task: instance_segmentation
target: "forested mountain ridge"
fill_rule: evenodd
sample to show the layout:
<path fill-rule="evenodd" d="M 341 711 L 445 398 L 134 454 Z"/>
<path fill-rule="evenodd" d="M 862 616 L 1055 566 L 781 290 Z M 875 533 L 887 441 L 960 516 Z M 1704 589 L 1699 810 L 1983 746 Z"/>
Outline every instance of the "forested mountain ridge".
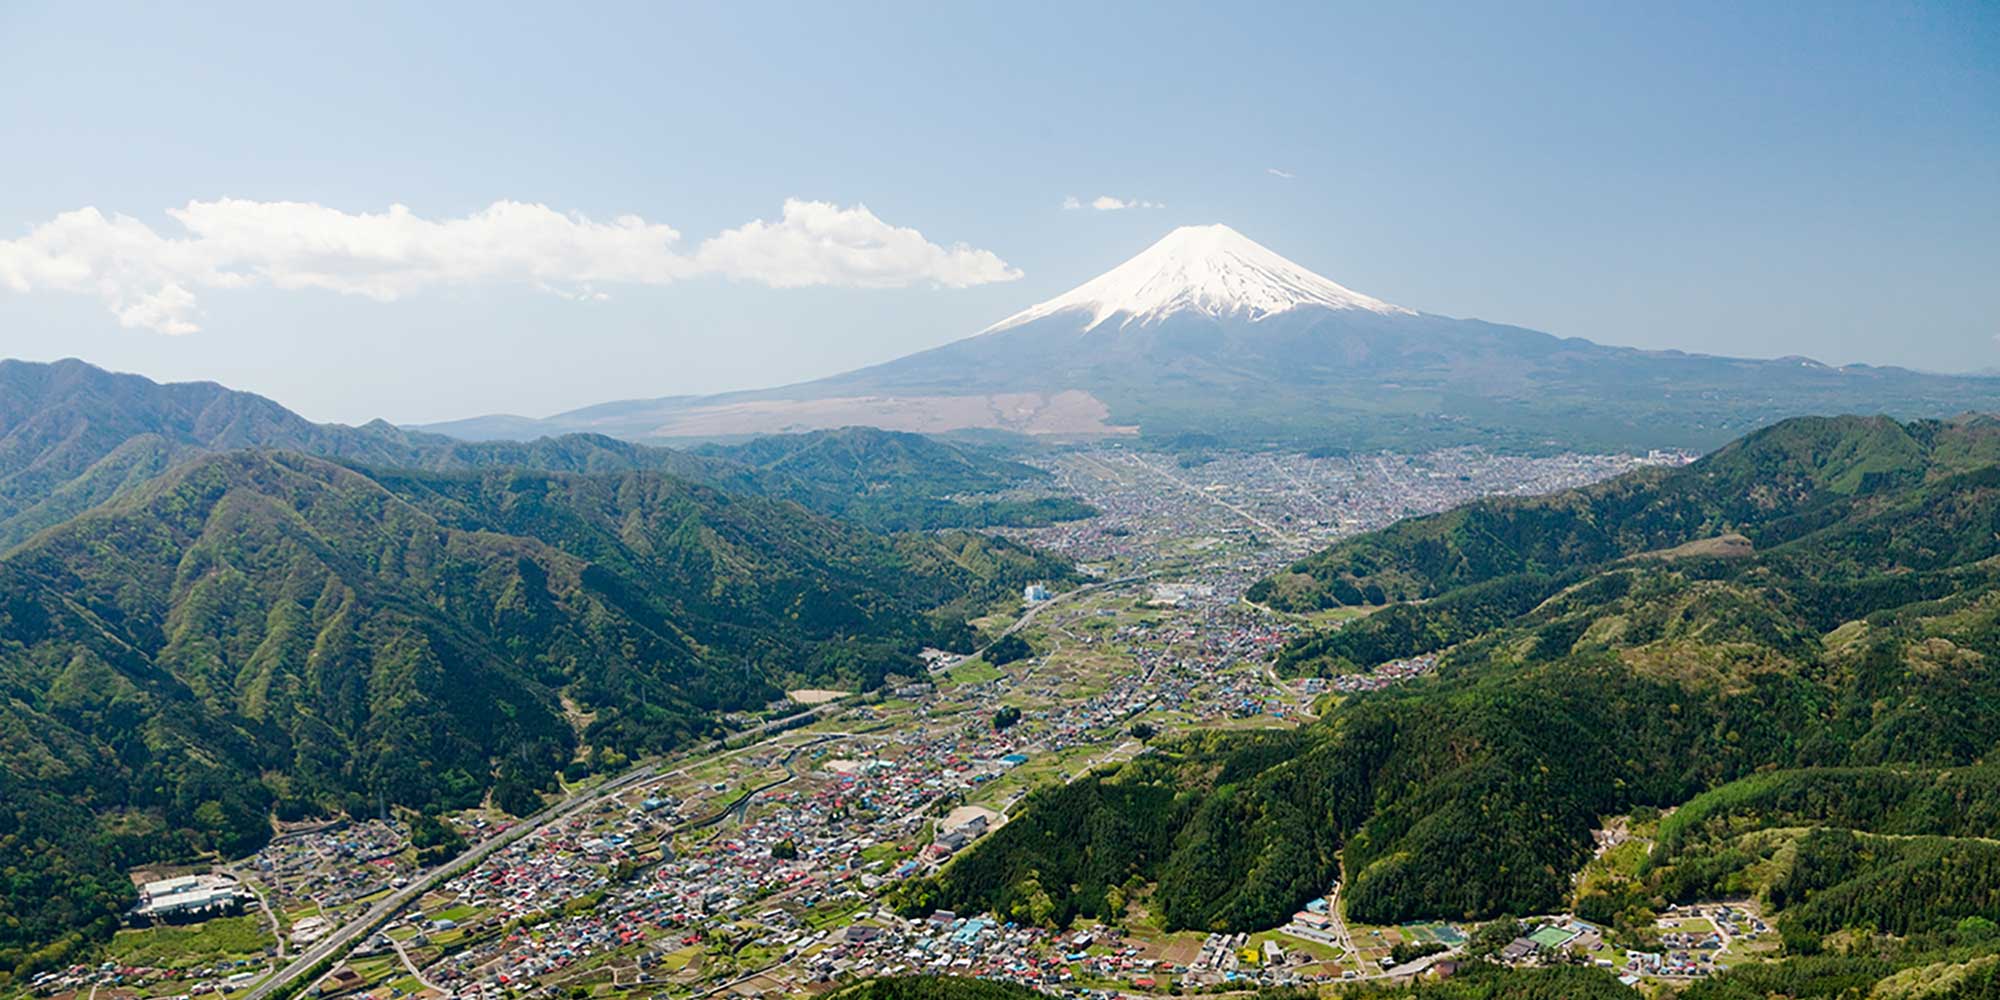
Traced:
<path fill-rule="evenodd" d="M 902 530 L 932 527 L 968 527 L 1037 525 L 1092 516 L 1092 508 L 1070 497 L 984 498 L 961 503 L 953 497 L 996 493 L 1048 479 L 1045 471 L 965 445 L 945 442 L 918 434 L 857 426 L 795 434 L 771 435 L 732 445 L 705 445 L 692 450 L 691 456 L 722 459 L 764 474 L 762 492 L 793 499 L 810 508 L 835 515 L 876 530 Z"/>
<path fill-rule="evenodd" d="M 1551 573 L 1740 534 L 1761 550 L 1867 511 L 1877 502 L 1903 499 L 1909 487 L 1990 466 L 2000 459 L 2000 418 L 1974 414 L 1951 420 L 1902 423 L 1886 417 L 1796 418 L 1759 430 L 1684 467 L 1644 469 L 1595 485 L 1543 496 L 1484 500 L 1342 542 L 1253 587 L 1249 598 L 1287 611 L 1430 598 L 1446 591 L 1519 573 Z"/>
<path fill-rule="evenodd" d="M 1051 922 L 1105 915 L 1107 889 L 1154 883 L 1152 911 L 1176 928 L 1268 928 L 1339 877 L 1350 915 L 1373 923 L 1562 910 L 1599 818 L 1639 806 L 1673 806 L 1716 786 L 1773 767 L 1961 768 L 1986 758 L 2000 741 L 2000 471 L 1991 419 L 1913 423 L 1846 418 L 1782 423 L 1685 470 L 1651 470 L 1592 490 L 1492 503 L 1362 536 L 1320 557 L 1354 582 L 1429 596 L 1293 642 L 1280 659 L 1291 671 L 1347 672 L 1415 653 L 1442 652 L 1438 677 L 1346 699 L 1315 724 L 1287 734 L 1193 736 L 1166 742 L 1124 766 L 1034 796 L 1002 827 L 906 900 Z M 1723 530 L 1742 531 L 1757 547 L 1658 553 Z M 1986 899 L 1977 885 L 1953 893 Z"/>
<path fill-rule="evenodd" d="M 777 698 L 785 681 L 872 684 L 887 670 L 915 671 L 921 645 L 970 646 L 962 603 L 1067 569 L 1008 542 L 949 533 L 886 539 L 771 499 L 737 497 L 649 472 L 600 477 L 514 471 L 374 474 L 293 453 L 236 451 L 191 460 L 108 504 L 41 533 L 0 559 L 0 778 L 10 793 L 0 829 L 10 911 L 0 953 L 54 939 L 111 911 L 131 890 L 115 866 L 207 847 L 239 853 L 268 835 L 268 816 L 322 815 L 375 800 L 416 807 L 473 805 L 495 784 L 540 787 L 584 743 L 640 754 L 716 732 L 716 714 Z M 566 695 L 595 721 L 578 733 L 558 699 Z M 71 834 L 50 841 L 49 817 L 59 817 Z"/>
<path fill-rule="evenodd" d="M 888 668 L 913 668 L 908 656 L 918 644 L 965 648 L 973 640 L 963 621 L 975 603 L 1013 592 L 1023 580 L 1068 578 L 1067 565 L 1003 540 L 963 531 L 883 537 L 765 498 L 736 496 L 670 477 L 641 472 L 589 477 L 517 470 L 492 470 L 474 473 L 376 472 L 372 476 L 389 491 L 455 529 L 538 538 L 586 561 L 609 593 L 613 579 L 650 582 L 655 593 L 647 596 L 711 658 L 738 658 L 767 672 L 872 686 Z"/>
<path fill-rule="evenodd" d="M 47 365 L 0 359 L 0 546 L 20 540 L 32 531 L 60 521 L 164 471 L 170 465 L 195 453 L 261 446 L 294 449 L 340 459 L 390 461 L 406 455 L 401 433 L 382 424 L 356 428 L 315 425 L 262 396 L 228 390 L 214 383 L 157 384 L 138 376 L 110 373 L 73 359 Z"/>
<path fill-rule="evenodd" d="M 1088 515 L 1073 503 L 958 504 L 940 498 L 947 494 L 992 492 L 1040 479 L 1040 471 L 923 437 L 860 429 L 815 436 L 778 436 L 699 455 L 581 432 L 534 440 L 469 442 L 374 422 L 358 427 L 313 423 L 267 398 L 209 383 L 156 383 L 141 376 L 111 373 L 74 359 L 47 364 L 0 359 L 0 550 L 133 488 L 184 460 L 243 447 L 298 451 L 358 467 L 444 471 L 510 468 L 593 474 L 662 472 L 739 493 L 782 498 L 880 530 L 1026 523 Z M 848 441 L 848 463 L 794 459 L 779 469 L 757 465 L 789 452 L 812 453 L 828 442 Z M 866 496 L 855 490 L 856 483 L 870 484 Z"/>
<path fill-rule="evenodd" d="M 1017 481 L 1044 476 L 1040 471 L 1017 462 L 950 445 L 919 434 L 858 426 L 805 433 L 766 436 L 731 445 L 708 444 L 694 449 L 693 454 L 723 458 L 752 468 L 783 473 L 853 496 L 878 491 L 900 479 L 920 476 L 936 484 L 935 495 L 992 491 Z"/>

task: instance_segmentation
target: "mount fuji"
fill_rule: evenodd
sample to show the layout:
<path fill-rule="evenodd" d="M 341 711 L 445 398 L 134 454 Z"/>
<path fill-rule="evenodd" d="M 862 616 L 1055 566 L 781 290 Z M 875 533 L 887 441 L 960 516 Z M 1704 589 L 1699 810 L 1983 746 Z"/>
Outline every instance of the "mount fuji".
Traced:
<path fill-rule="evenodd" d="M 982 331 L 992 333 L 1066 313 L 1089 313 L 1085 333 L 1116 317 L 1124 317 L 1120 325 L 1156 323 L 1184 312 L 1212 318 L 1260 319 L 1300 307 L 1364 310 L 1384 314 L 1411 314 L 1415 312 L 1351 290 L 1295 264 L 1222 224 L 1179 228 L 1124 264 L 1058 297 L 1025 310 Z"/>
<path fill-rule="evenodd" d="M 2000 407 L 2000 378 L 1946 376 L 1868 365 L 1830 366 L 1799 357 L 1761 360 L 1615 347 L 1501 324 L 1422 313 L 1342 286 L 1222 225 L 1180 227 L 1114 269 L 969 337 L 900 359 L 820 380 L 767 390 L 610 403 L 545 418 L 483 417 L 425 428 L 472 439 L 589 431 L 642 440 L 710 439 L 855 425 L 927 432 L 1004 431 L 1054 438 L 1142 435 L 1151 440 L 1335 448 L 1403 448 L 1469 444 L 1530 450 L 1710 447 L 1778 419 L 1808 413 L 1885 412 L 1909 418 Z"/>

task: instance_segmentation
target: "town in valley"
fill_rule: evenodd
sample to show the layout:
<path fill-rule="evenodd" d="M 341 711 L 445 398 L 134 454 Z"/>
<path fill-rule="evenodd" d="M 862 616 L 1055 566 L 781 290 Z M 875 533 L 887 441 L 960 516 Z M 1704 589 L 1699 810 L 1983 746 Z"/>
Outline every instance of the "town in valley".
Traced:
<path fill-rule="evenodd" d="M 539 812 L 517 817 L 491 806 L 442 816 L 456 851 L 439 858 L 400 809 L 283 829 L 257 854 L 171 872 L 137 871 L 143 900 L 101 964 L 45 972 L 27 984 L 37 997 L 147 998 L 228 995 L 254 1000 L 303 981 L 309 995 L 398 1000 L 405 997 L 776 996 L 818 992 L 862 976 L 940 973 L 1009 980 L 1051 990 L 1137 992 L 1410 978 L 1463 955 L 1479 926 L 1441 922 L 1372 927 L 1342 920 L 1335 883 L 1283 925 L 1255 934 L 1162 932 L 1135 898 L 1122 922 L 1052 930 L 989 913 L 899 914 L 890 901 L 899 882 L 945 867 L 1035 790 L 1144 753 L 1158 734 L 1298 725 L 1316 718 L 1329 701 L 1430 673 L 1434 655 L 1345 676 L 1282 679 L 1270 666 L 1277 649 L 1312 620 L 1244 601 L 1247 585 L 1333 540 L 1485 496 L 1538 494 L 1591 483 L 1643 466 L 1686 462 L 1681 454 L 1504 456 L 1471 449 L 1326 457 L 1264 452 L 1188 456 L 1101 445 L 1049 453 L 1050 486 L 1094 505 L 1096 517 L 1008 533 L 1077 562 L 1083 579 L 1059 591 L 1037 584 L 979 624 L 993 636 L 1022 636 L 1033 653 L 1008 662 L 935 652 L 926 675 L 898 678 L 879 692 L 808 690 L 729 720 L 738 735 L 659 760 L 632 760 L 565 785 Z M 1753 902 L 1698 906 L 1662 915 L 1656 950 L 1624 949 L 1569 913 L 1528 919 L 1498 950 L 1499 960 L 1526 965 L 1577 956 L 1632 979 L 1698 977 L 1776 947 Z M 1623 828 L 1604 856 L 1628 856 L 1641 843 Z"/>

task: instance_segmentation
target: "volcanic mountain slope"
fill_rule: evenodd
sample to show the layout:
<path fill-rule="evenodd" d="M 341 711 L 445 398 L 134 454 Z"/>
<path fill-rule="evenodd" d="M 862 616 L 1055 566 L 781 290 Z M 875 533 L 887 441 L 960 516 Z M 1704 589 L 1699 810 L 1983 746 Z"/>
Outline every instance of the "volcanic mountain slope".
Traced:
<path fill-rule="evenodd" d="M 1571 876 L 1591 855 L 1591 832 L 1607 814 L 1678 805 L 1710 789 L 1777 769 L 1861 768 L 1845 807 L 1808 778 L 1733 791 L 1707 812 L 1771 810 L 1776 825 L 1859 818 L 1868 803 L 1883 834 L 1958 837 L 1952 802 L 1985 815 L 2000 798 L 2000 770 L 1973 768 L 2000 746 L 2000 423 L 1983 417 L 1946 423 L 1850 418 L 1780 423 L 1681 471 L 1652 471 L 1538 500 L 1491 502 L 1364 536 L 1309 561 L 1302 575 L 1427 596 L 1293 642 L 1279 657 L 1280 671 L 1346 673 L 1421 654 L 1441 654 L 1437 676 L 1343 699 L 1314 724 L 1290 731 L 1164 740 L 1131 762 L 1031 796 L 1001 827 L 903 899 L 912 913 L 938 906 L 1045 922 L 1116 918 L 1111 902 L 1150 882 L 1147 909 L 1167 926 L 1221 931 L 1270 928 L 1338 879 L 1348 916 L 1371 923 L 1558 912 L 1576 907 Z M 1965 915 L 2000 916 L 2000 853 L 1989 843 L 1928 843 L 1848 851 L 1837 867 L 1801 872 L 1779 908 L 1796 906 L 1801 949 L 1854 926 L 1940 934 Z M 1589 901 L 1611 913 L 1743 890 L 1743 880 L 1784 866 L 1788 855 L 1739 850 L 1728 824 L 1694 825 L 1724 842 L 1620 900 Z M 1685 544 L 1734 530 L 1754 542 L 1710 550 Z M 1802 859 L 1836 855 L 1835 845 L 1803 845 Z M 1934 794 L 1905 785 L 1950 782 Z"/>
<path fill-rule="evenodd" d="M 1611 347 L 1501 324 L 1427 314 L 1385 302 L 1328 280 L 1221 225 L 1179 228 L 1121 266 L 1057 298 L 1019 312 L 973 337 L 874 367 L 790 387 L 724 395 L 610 403 L 534 422 L 471 420 L 435 428 L 471 438 L 518 435 L 528 426 L 545 432 L 590 431 L 637 439 L 712 436 L 857 424 L 936 432 L 964 428 L 998 428 L 1054 436 L 1142 433 L 1149 437 L 1370 448 L 1472 443 L 1525 448 L 1709 448 L 1777 419 L 1810 413 L 1885 412 L 1907 416 L 1939 416 L 2000 405 L 2000 379 L 1940 376 L 1861 365 L 1830 367 L 1805 359 L 1750 360 Z"/>
<path fill-rule="evenodd" d="M 863 428 L 714 449 L 704 457 L 588 433 L 526 440 L 473 442 L 403 430 L 379 420 L 359 427 L 313 423 L 264 397 L 210 383 L 156 383 L 137 375 L 114 374 L 76 360 L 44 364 L 0 360 L 0 550 L 139 485 L 189 458 L 240 448 L 283 449 L 307 453 L 359 467 L 438 470 L 524 468 L 567 473 L 662 472 L 739 493 L 783 498 L 875 528 L 920 528 L 1028 523 L 1082 515 L 1079 510 L 1047 504 L 998 507 L 950 503 L 946 495 L 996 492 L 1046 478 L 1040 469 L 979 455 L 949 443 Z M 809 454 L 835 452 L 845 460 L 806 461 Z M 779 463 L 779 453 L 792 451 L 802 456 Z"/>

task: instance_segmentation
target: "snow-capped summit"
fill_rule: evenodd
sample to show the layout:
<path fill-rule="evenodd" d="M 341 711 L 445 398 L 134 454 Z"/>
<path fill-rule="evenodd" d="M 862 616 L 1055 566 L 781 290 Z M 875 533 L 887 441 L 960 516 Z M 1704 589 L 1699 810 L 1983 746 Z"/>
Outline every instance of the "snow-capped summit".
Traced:
<path fill-rule="evenodd" d="M 1000 331 L 1063 312 L 1088 312 L 1087 332 L 1114 317 L 1123 317 L 1120 326 L 1157 321 L 1187 309 L 1211 316 L 1243 316 L 1254 320 L 1305 305 L 1411 315 L 1415 312 L 1354 291 L 1298 265 L 1223 224 L 1179 227 L 1144 251 L 1110 271 L 1062 295 L 1018 313 L 988 328 L 986 332 Z"/>

